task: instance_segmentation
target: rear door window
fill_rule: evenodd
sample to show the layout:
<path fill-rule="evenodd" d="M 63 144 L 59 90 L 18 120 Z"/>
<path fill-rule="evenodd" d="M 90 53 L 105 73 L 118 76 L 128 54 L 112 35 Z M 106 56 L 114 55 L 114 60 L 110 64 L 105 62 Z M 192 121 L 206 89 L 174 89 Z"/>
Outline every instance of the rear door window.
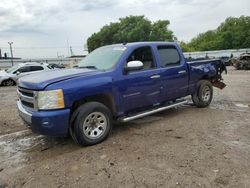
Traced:
<path fill-rule="evenodd" d="M 181 61 L 180 60 L 180 56 L 178 50 L 173 46 L 158 46 L 158 51 L 160 58 L 161 63 L 161 67 L 174 66 L 179 65 Z"/>
<path fill-rule="evenodd" d="M 31 71 L 40 71 L 45 69 L 41 66 L 31 66 Z"/>

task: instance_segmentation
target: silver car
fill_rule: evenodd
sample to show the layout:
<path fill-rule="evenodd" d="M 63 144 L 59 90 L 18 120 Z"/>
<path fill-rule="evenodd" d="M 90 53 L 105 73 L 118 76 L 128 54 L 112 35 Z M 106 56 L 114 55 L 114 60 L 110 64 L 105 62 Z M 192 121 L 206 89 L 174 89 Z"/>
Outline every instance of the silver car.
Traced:
<path fill-rule="evenodd" d="M 6 86 L 10 86 L 15 85 L 18 79 L 23 76 L 35 73 L 42 71 L 49 70 L 51 69 L 51 65 L 50 67 L 49 64 L 45 63 L 21 63 L 17 65 L 15 65 L 5 70 L 0 71 L 0 85 Z"/>

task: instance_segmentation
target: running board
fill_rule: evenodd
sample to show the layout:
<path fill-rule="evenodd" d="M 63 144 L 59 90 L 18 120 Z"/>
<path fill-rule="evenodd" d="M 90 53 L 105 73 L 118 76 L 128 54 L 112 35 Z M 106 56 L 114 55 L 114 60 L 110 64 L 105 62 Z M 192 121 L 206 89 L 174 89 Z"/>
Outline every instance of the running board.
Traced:
<path fill-rule="evenodd" d="M 179 101 L 173 104 L 168 105 L 163 107 L 160 107 L 156 109 L 153 109 L 153 110 L 140 113 L 133 116 L 125 117 L 118 120 L 121 122 L 128 122 L 136 119 L 141 118 L 145 116 L 153 114 L 159 112 L 175 107 L 183 104 L 187 103 L 187 100 L 181 100 L 183 101 Z"/>

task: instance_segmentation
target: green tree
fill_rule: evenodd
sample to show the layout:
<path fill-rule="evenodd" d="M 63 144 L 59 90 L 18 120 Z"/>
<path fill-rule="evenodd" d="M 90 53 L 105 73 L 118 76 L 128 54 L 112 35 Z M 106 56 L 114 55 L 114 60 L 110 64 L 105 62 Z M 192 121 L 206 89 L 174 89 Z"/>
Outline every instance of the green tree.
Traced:
<path fill-rule="evenodd" d="M 205 50 L 217 50 L 230 49 L 249 48 L 250 46 L 250 17 L 248 16 L 242 16 L 238 18 L 231 17 L 227 18 L 217 29 L 205 32 L 200 34 L 196 37 L 192 39 L 188 45 L 190 47 L 196 50 L 204 51 Z"/>
<path fill-rule="evenodd" d="M 93 34 L 87 39 L 88 51 L 92 51 L 97 48 L 104 45 L 127 42 L 148 41 L 173 41 L 175 38 L 172 31 L 168 30 L 168 25 L 171 23 L 167 20 L 160 20 L 154 23 L 149 20 L 143 16 L 130 16 L 119 19 L 119 22 L 109 24 L 101 28 L 99 32 Z"/>
<path fill-rule="evenodd" d="M 217 31 L 219 36 L 222 41 L 221 46 L 225 48 L 226 49 L 237 48 L 235 49 L 242 48 L 246 48 L 250 47 L 250 16 L 242 16 L 238 18 L 235 18 L 231 17 L 226 19 L 225 23 L 223 23 L 218 27 Z"/>
<path fill-rule="evenodd" d="M 216 50 L 218 47 L 218 42 L 220 42 L 216 39 L 218 38 L 217 33 L 216 31 L 207 31 L 207 32 L 200 34 L 196 37 L 192 39 L 189 45 L 191 47 L 195 49 L 196 50 Z"/>
<path fill-rule="evenodd" d="M 180 47 L 181 47 L 183 52 L 191 52 L 195 51 L 195 49 L 186 43 L 182 41 L 180 43 Z"/>
<path fill-rule="evenodd" d="M 156 22 L 151 25 L 151 29 L 149 37 L 150 42 L 151 41 L 173 41 L 175 38 L 172 31 L 168 29 L 168 25 L 171 23 L 167 20 L 160 20 Z"/>

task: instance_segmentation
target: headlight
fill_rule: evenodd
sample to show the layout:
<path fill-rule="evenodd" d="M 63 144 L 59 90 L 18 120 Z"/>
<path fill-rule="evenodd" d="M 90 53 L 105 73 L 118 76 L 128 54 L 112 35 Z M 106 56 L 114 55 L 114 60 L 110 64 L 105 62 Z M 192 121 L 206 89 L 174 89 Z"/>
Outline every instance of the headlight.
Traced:
<path fill-rule="evenodd" d="M 37 95 L 37 99 L 38 109 L 46 110 L 47 109 L 60 109 L 65 107 L 64 102 L 63 91 L 60 89 L 56 90 L 42 91 L 38 91 Z"/>

